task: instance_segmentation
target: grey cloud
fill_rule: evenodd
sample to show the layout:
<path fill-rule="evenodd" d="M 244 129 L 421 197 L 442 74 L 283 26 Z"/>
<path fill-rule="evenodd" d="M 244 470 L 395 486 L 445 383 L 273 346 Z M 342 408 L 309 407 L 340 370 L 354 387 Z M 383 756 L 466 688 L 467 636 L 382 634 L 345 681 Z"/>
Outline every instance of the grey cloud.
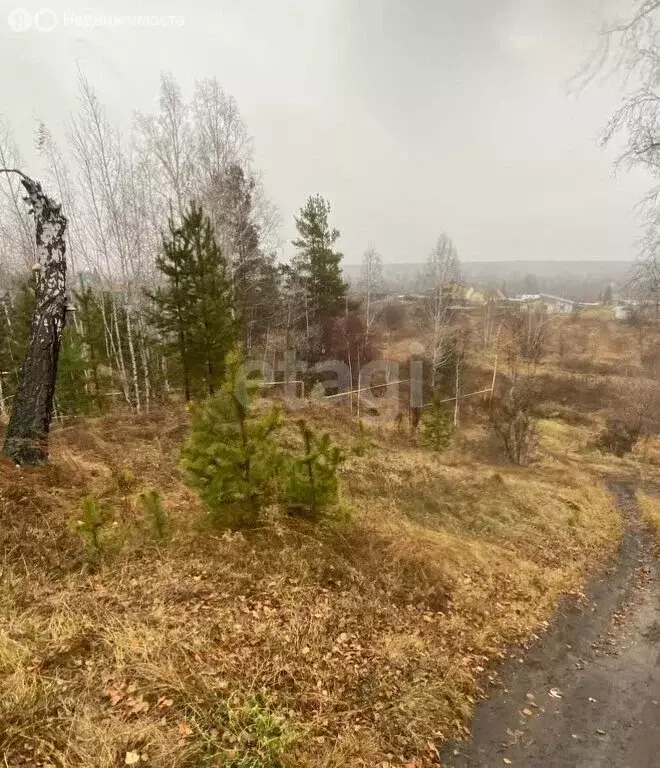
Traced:
<path fill-rule="evenodd" d="M 611 158 L 596 145 L 596 136 L 620 97 L 613 83 L 598 84 L 576 97 L 567 93 L 566 83 L 586 53 L 607 10 L 598 0 L 455 0 L 446 3 L 435 0 L 275 0 L 108 3 L 94 5 L 94 11 L 118 14 L 178 14 L 185 17 L 184 27 L 132 29 L 61 27 L 50 33 L 14 33 L 4 23 L 14 1 L 1 5 L 0 66 L 5 73 L 1 111 L 15 126 L 27 157 L 33 159 L 31 144 L 35 114 L 57 127 L 74 106 L 75 64 L 78 59 L 117 119 L 128 124 L 133 109 L 147 110 L 156 102 L 159 72 L 169 68 L 188 90 L 194 79 L 214 74 L 237 99 L 253 135 L 266 186 L 284 219 L 283 240 L 291 239 L 293 216 L 308 194 L 318 191 L 331 199 L 348 261 L 357 261 L 371 240 L 389 261 L 422 261 L 441 229 L 451 233 L 463 259 L 632 259 L 639 228 L 632 209 L 650 182 L 639 174 L 613 178 Z M 84 8 L 84 4 L 49 0 L 56 13 Z"/>

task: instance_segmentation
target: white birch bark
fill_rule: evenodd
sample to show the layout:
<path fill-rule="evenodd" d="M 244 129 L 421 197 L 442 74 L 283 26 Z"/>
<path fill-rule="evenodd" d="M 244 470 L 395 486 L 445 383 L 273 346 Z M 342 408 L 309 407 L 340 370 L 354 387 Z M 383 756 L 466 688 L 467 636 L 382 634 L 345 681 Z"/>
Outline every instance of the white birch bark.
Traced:
<path fill-rule="evenodd" d="M 67 223 L 60 206 L 43 193 L 41 185 L 18 171 L 10 170 L 21 177 L 21 182 L 27 194 L 26 201 L 35 221 L 37 262 L 35 266 L 36 280 L 35 296 L 36 302 L 32 318 L 26 356 L 22 367 L 19 386 L 14 401 L 4 443 L 4 453 L 19 465 L 33 465 L 43 463 L 48 456 L 48 435 L 53 415 L 53 404 L 59 353 L 66 312 L 66 255 L 65 234 Z"/>

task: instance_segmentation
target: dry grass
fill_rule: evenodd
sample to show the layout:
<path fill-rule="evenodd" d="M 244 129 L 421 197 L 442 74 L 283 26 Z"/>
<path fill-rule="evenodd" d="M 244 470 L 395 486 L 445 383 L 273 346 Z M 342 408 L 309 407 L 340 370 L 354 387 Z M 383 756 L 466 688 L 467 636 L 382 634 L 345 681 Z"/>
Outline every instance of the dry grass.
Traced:
<path fill-rule="evenodd" d="M 341 768 L 431 761 L 434 741 L 464 733 L 474 701 L 482 694 L 487 661 L 499 658 L 508 644 L 526 641 L 545 626 L 562 594 L 579 592 L 588 571 L 615 551 L 621 526 L 608 496 L 593 476 L 548 454 L 536 467 L 520 470 L 470 458 L 460 446 L 440 458 L 388 433 L 374 433 L 375 446 L 363 457 L 351 456 L 343 471 L 345 504 L 353 509 L 353 522 L 313 529 L 285 519 L 274 509 L 260 530 L 226 535 L 200 526 L 202 510 L 177 469 L 178 450 L 186 431 L 186 413 L 176 410 L 143 418 L 115 416 L 62 427 L 53 436 L 52 462 L 45 469 L 19 471 L 3 465 L 0 475 L 0 538 L 3 554 L 0 599 L 0 750 L 9 765 L 110 768 L 141 756 L 150 766 L 191 766 Z M 103 530 L 101 559 L 91 568 L 82 538 L 74 531 L 82 496 L 95 493 L 113 513 Z M 169 542 L 156 541 L 138 501 L 140 490 L 158 487 L 175 528 Z M 357 437 L 354 425 L 338 410 L 317 408 L 307 414 L 319 426 L 328 426 L 347 448 Z"/>
<path fill-rule="evenodd" d="M 75 423 L 55 431 L 50 466 L 26 472 L 0 466 L 0 724 L 0 750 L 9 766 L 111 767 L 135 760 L 158 767 L 223 765 L 229 768 L 341 768 L 431 763 L 435 741 L 465 733 L 473 705 L 488 684 L 487 663 L 544 629 L 562 595 L 579 593 L 589 574 L 616 551 L 621 522 L 600 482 L 604 474 L 652 478 L 660 465 L 660 437 L 650 437 L 624 460 L 602 454 L 591 446 L 617 391 L 642 374 L 646 341 L 625 325 L 590 318 L 580 322 L 553 320 L 548 355 L 538 368 L 546 396 L 539 454 L 532 466 L 521 470 L 504 464 L 492 450 L 474 404 L 452 448 L 441 456 L 419 450 L 414 440 L 383 427 L 372 428 L 373 447 L 363 456 L 351 455 L 342 471 L 344 506 L 352 510 L 353 521 L 313 528 L 270 511 L 259 530 L 227 535 L 204 526 L 201 506 L 178 472 L 178 453 L 188 427 L 186 413 L 177 408 L 137 418 L 127 414 Z M 83 497 L 93 493 L 110 514 L 100 533 L 102 553 L 94 560 L 76 526 Z M 305 413 L 317 426 L 329 429 L 347 450 L 358 440 L 355 426 L 342 411 L 318 406 Z M 157 487 L 172 523 L 172 538 L 160 542 L 139 502 L 140 491 Z M 392 333 L 387 354 L 402 362 L 408 357 L 415 334 Z M 658 498 L 641 495 L 645 516 L 660 534 Z M 474 361 L 476 380 L 490 381 L 492 351 Z"/>
<path fill-rule="evenodd" d="M 656 495 L 652 495 L 648 493 L 639 491 L 637 495 L 641 507 L 644 520 L 651 530 L 656 540 L 658 549 L 660 550 L 660 497 Z"/>

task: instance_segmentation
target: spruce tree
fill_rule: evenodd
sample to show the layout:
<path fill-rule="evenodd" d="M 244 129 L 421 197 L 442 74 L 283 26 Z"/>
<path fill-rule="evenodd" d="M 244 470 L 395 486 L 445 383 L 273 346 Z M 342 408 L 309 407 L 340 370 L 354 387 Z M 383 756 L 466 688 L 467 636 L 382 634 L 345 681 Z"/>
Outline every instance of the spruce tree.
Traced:
<path fill-rule="evenodd" d="M 200 206 L 193 202 L 185 213 L 179 226 L 170 216 L 167 233 L 162 238 L 162 249 L 156 260 L 157 266 L 164 279 L 163 283 L 150 297 L 152 301 L 151 322 L 161 337 L 165 354 L 179 361 L 186 401 L 204 385 L 207 392 L 212 395 L 223 374 L 224 359 L 233 341 L 234 331 L 227 264 L 217 243 L 211 223 Z"/>
<path fill-rule="evenodd" d="M 312 325 L 317 325 L 319 330 L 320 351 L 322 355 L 329 349 L 334 318 L 341 313 L 345 306 L 347 286 L 342 276 L 341 265 L 343 254 L 333 249 L 340 235 L 339 230 L 330 226 L 329 217 L 331 208 L 329 202 L 319 195 L 310 197 L 295 220 L 298 237 L 292 242 L 298 251 L 288 271 L 289 280 L 303 287 L 306 303 L 304 320 L 308 334 Z"/>

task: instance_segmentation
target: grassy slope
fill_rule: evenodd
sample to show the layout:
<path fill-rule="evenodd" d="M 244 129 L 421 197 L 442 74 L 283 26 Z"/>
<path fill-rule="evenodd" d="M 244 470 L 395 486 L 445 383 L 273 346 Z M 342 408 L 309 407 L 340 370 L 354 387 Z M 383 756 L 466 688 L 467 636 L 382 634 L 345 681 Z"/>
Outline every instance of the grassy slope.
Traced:
<path fill-rule="evenodd" d="M 0 538 L 4 554 L 0 595 L 0 750 L 11 765 L 115 766 L 144 755 L 152 766 L 226 765 L 241 768 L 382 766 L 433 757 L 429 742 L 464 732 L 473 703 L 481 693 L 486 662 L 501 655 L 507 644 L 524 641 L 543 628 L 562 594 L 580 591 L 586 572 L 614 552 L 621 524 L 604 489 L 574 463 L 548 453 L 534 468 L 520 470 L 470 457 L 469 440 L 442 458 L 419 450 L 415 445 L 386 431 L 374 435 L 375 446 L 363 457 L 351 456 L 343 472 L 345 498 L 354 511 L 354 522 L 316 530 L 282 519 L 275 509 L 261 529 L 244 535 L 199 530 L 200 507 L 177 470 L 177 454 L 186 430 L 186 414 L 179 411 L 140 419 L 124 417 L 103 418 L 56 431 L 50 467 L 22 473 L 3 465 L 0 471 Z M 71 531 L 84 493 L 101 494 L 114 510 L 114 522 L 104 529 L 105 555 L 96 572 L 86 567 L 83 541 Z M 176 528 L 169 544 L 156 543 L 137 501 L 140 489 L 159 487 Z M 309 414 L 348 446 L 355 437 L 355 427 L 336 410 L 317 409 Z"/>
<path fill-rule="evenodd" d="M 638 492 L 638 497 L 642 511 L 643 516 L 646 523 L 649 527 L 656 538 L 658 548 L 660 549 L 660 497 L 642 492 Z"/>

